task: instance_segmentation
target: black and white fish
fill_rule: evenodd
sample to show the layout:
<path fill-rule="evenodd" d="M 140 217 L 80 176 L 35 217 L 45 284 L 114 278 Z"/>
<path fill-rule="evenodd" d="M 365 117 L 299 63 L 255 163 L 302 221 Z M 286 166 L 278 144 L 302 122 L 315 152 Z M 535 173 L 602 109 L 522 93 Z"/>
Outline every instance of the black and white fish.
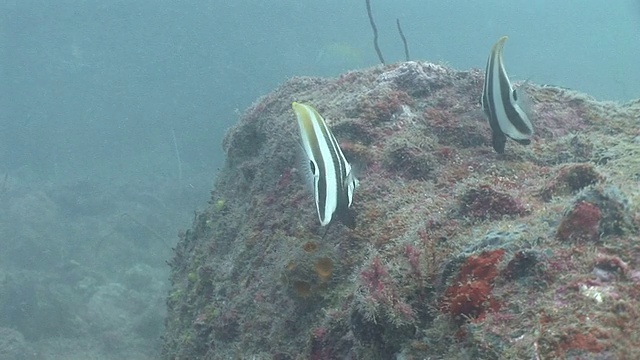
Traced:
<path fill-rule="evenodd" d="M 317 211 L 322 226 L 329 224 L 335 217 L 351 228 L 355 227 L 355 218 L 349 209 L 352 203 L 353 196 L 358 183 L 350 164 L 346 159 L 337 141 L 326 124 L 322 116 L 311 106 L 304 104 L 293 102 L 292 107 L 297 117 L 297 122 L 300 133 L 300 143 L 305 155 L 303 169 L 311 183 L 313 189 Z"/>
<path fill-rule="evenodd" d="M 523 145 L 530 144 L 533 133 L 533 128 L 530 120 L 531 114 L 527 106 L 524 91 L 519 93 L 513 88 L 505 70 L 503 60 L 503 48 L 508 36 L 503 36 L 494 45 L 487 62 L 484 85 L 481 101 L 484 114 L 488 118 L 492 131 L 492 144 L 496 152 L 503 153 L 505 148 L 506 136 Z"/>

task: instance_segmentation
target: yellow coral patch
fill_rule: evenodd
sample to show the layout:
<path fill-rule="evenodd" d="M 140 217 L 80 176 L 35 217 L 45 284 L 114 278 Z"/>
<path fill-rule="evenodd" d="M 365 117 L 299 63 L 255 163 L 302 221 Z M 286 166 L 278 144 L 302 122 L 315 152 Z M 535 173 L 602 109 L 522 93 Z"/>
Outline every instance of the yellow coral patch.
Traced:
<path fill-rule="evenodd" d="M 320 258 L 315 264 L 314 269 L 321 281 L 325 282 L 330 279 L 333 272 L 333 263 L 331 259 L 327 257 Z"/>
<path fill-rule="evenodd" d="M 303 246 L 303 250 L 307 253 L 311 253 L 315 252 L 318 248 L 318 244 L 312 241 L 307 241 Z"/>

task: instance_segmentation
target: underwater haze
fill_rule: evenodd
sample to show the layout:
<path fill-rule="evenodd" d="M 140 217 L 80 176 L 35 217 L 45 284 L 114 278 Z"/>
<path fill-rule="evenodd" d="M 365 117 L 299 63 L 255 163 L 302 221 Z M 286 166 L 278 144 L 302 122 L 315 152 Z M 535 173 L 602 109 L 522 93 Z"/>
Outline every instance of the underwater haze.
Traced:
<path fill-rule="evenodd" d="M 0 250 L 0 359 L 151 359 L 159 357 L 168 273 L 166 263 L 179 231 L 189 228 L 195 211 L 206 206 L 217 169 L 223 166 L 222 138 L 246 107 L 292 76 L 335 76 L 345 71 L 379 64 L 364 1 L 312 0 L 247 1 L 0 0 Z M 387 62 L 404 61 L 404 51 L 395 23 L 399 18 L 413 59 L 444 63 L 457 69 L 483 68 L 492 43 L 505 34 L 511 38 L 504 51 L 509 73 L 516 79 L 577 89 L 601 100 L 626 101 L 640 96 L 640 2 L 629 0 L 604 3 L 596 0 L 536 1 L 374 1 L 370 1 L 380 37 L 380 47 Z"/>

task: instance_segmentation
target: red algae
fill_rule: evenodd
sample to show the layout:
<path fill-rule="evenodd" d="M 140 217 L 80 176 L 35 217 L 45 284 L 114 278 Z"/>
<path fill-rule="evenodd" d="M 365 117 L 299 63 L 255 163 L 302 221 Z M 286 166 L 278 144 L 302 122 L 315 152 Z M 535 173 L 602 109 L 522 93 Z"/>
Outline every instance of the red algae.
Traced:
<path fill-rule="evenodd" d="M 477 256 L 470 256 L 461 268 L 457 277 L 444 293 L 444 297 L 442 301 L 442 309 L 453 317 L 458 321 L 464 320 L 466 318 L 472 318 L 476 320 L 483 320 L 487 311 L 497 311 L 500 306 L 497 300 L 491 297 L 491 292 L 494 281 L 499 274 L 498 267 L 498 263 L 502 258 L 505 252 L 502 248 L 492 251 L 484 252 Z"/>
<path fill-rule="evenodd" d="M 599 227 L 601 219 L 601 211 L 597 206 L 589 202 L 581 201 L 575 205 L 563 219 L 560 224 L 557 231 L 557 237 L 561 240 L 565 241 L 569 240 L 576 241 L 597 241 L 600 237 L 600 232 Z"/>

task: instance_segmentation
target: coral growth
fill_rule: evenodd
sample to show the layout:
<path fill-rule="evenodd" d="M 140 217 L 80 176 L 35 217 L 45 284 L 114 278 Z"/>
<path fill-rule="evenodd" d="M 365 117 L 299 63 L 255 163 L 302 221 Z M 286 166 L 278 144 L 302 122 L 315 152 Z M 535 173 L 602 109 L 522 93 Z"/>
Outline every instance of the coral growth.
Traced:
<path fill-rule="evenodd" d="M 575 199 L 576 202 L 585 201 L 593 204 L 600 209 L 602 218 L 599 229 L 601 234 L 605 236 L 612 235 L 621 235 L 636 231 L 636 227 L 631 217 L 631 212 L 629 208 L 629 197 L 618 188 L 614 186 L 609 185 L 605 186 L 591 186 L 578 193 Z"/>
<path fill-rule="evenodd" d="M 592 164 L 584 163 L 579 164 L 572 164 L 561 167 L 551 180 L 545 184 L 545 186 L 541 193 L 542 198 L 546 201 L 550 201 L 555 196 L 564 196 L 574 194 L 590 185 L 596 184 L 604 179 L 603 176 L 598 173 Z"/>
<path fill-rule="evenodd" d="M 592 100 L 585 95 L 571 90 L 552 87 L 538 87 L 528 83 L 529 90 L 528 93 L 537 104 L 536 111 L 536 127 L 539 129 L 538 134 L 545 137 L 552 136 L 558 137 L 574 132 L 578 132 L 586 127 L 594 117 L 590 112 L 590 108 L 587 103 Z M 565 102 L 557 100 L 562 98 L 569 99 Z"/>
<path fill-rule="evenodd" d="M 536 268 L 542 261 L 542 255 L 537 252 L 529 250 L 520 250 L 515 253 L 502 273 L 505 278 L 509 280 L 514 280 L 523 278 L 535 274 Z"/>
<path fill-rule="evenodd" d="M 363 99 L 359 106 L 359 111 L 362 117 L 374 123 L 380 122 L 384 122 L 393 120 L 394 116 L 402 112 L 404 106 L 411 105 L 413 99 L 405 92 L 396 90 L 378 89 Z"/>
<path fill-rule="evenodd" d="M 333 273 L 333 262 L 329 257 L 324 257 L 317 260 L 314 264 L 314 270 L 321 282 L 328 282 L 331 277 Z"/>
<path fill-rule="evenodd" d="M 397 288 L 397 283 L 391 277 L 387 268 L 382 262 L 380 258 L 377 256 L 372 260 L 371 264 L 360 273 L 361 293 L 357 300 L 359 304 L 359 310 L 368 321 L 377 322 L 376 318 L 384 317 L 389 322 L 393 324 L 400 325 L 410 323 L 414 320 L 414 311 L 410 305 L 401 297 Z"/>
<path fill-rule="evenodd" d="M 423 96 L 428 94 L 432 91 L 443 87 L 451 83 L 452 80 L 450 76 L 451 70 L 446 67 L 441 65 L 408 61 L 390 71 L 386 72 L 379 76 L 378 80 L 384 83 L 389 82 L 399 88 L 409 92 L 413 96 Z"/>
<path fill-rule="evenodd" d="M 468 216 L 475 219 L 499 219 L 506 215 L 511 216 L 521 216 L 526 214 L 527 210 L 521 202 L 510 195 L 506 193 L 497 191 L 489 185 L 481 185 L 481 186 L 467 190 L 460 200 L 460 213 L 465 216 Z"/>
<path fill-rule="evenodd" d="M 426 123 L 434 134 L 438 136 L 439 142 L 443 145 L 453 145 L 465 148 L 476 147 L 488 144 L 487 139 L 491 137 L 488 129 L 479 129 L 477 119 L 470 114 L 460 113 L 456 113 L 452 110 L 454 106 L 448 106 L 442 107 L 430 107 L 426 108 L 423 114 Z"/>
<path fill-rule="evenodd" d="M 496 311 L 500 308 L 500 304 L 491 294 L 494 281 L 499 274 L 498 268 L 498 264 L 504 255 L 505 251 L 501 249 L 490 251 L 486 251 L 477 256 L 470 256 L 461 267 L 458 275 L 450 286 L 445 291 L 441 306 L 443 311 L 449 314 L 458 321 L 462 321 L 467 318 L 472 318 L 478 320 L 484 319 L 487 311 Z"/>
<path fill-rule="evenodd" d="M 319 246 L 312 241 L 308 241 L 301 246 L 300 251 L 292 251 L 291 257 L 285 266 L 282 276 L 283 282 L 297 299 L 308 300 L 321 294 L 327 289 L 327 284 L 331 279 L 335 270 L 334 260 L 328 254 L 327 250 Z"/>
<path fill-rule="evenodd" d="M 575 201 L 565 213 L 557 229 L 557 237 L 561 240 L 596 241 L 602 236 L 613 235 L 621 235 L 636 228 L 627 210 L 628 204 L 623 194 L 617 189 L 610 187 L 599 187 L 591 186 L 586 188 L 576 196 Z"/>
<path fill-rule="evenodd" d="M 424 180 L 433 177 L 434 163 L 435 159 L 430 153 L 423 148 L 419 146 L 411 144 L 405 139 L 394 139 L 390 145 L 383 161 L 384 167 L 395 173 L 400 174 L 405 177 L 412 180 Z"/>
<path fill-rule="evenodd" d="M 562 220 L 557 231 L 557 236 L 560 240 L 589 241 L 597 241 L 600 237 L 600 232 L 599 228 L 602 217 L 600 209 L 595 205 L 589 202 L 581 201 L 574 205 L 567 213 Z"/>

